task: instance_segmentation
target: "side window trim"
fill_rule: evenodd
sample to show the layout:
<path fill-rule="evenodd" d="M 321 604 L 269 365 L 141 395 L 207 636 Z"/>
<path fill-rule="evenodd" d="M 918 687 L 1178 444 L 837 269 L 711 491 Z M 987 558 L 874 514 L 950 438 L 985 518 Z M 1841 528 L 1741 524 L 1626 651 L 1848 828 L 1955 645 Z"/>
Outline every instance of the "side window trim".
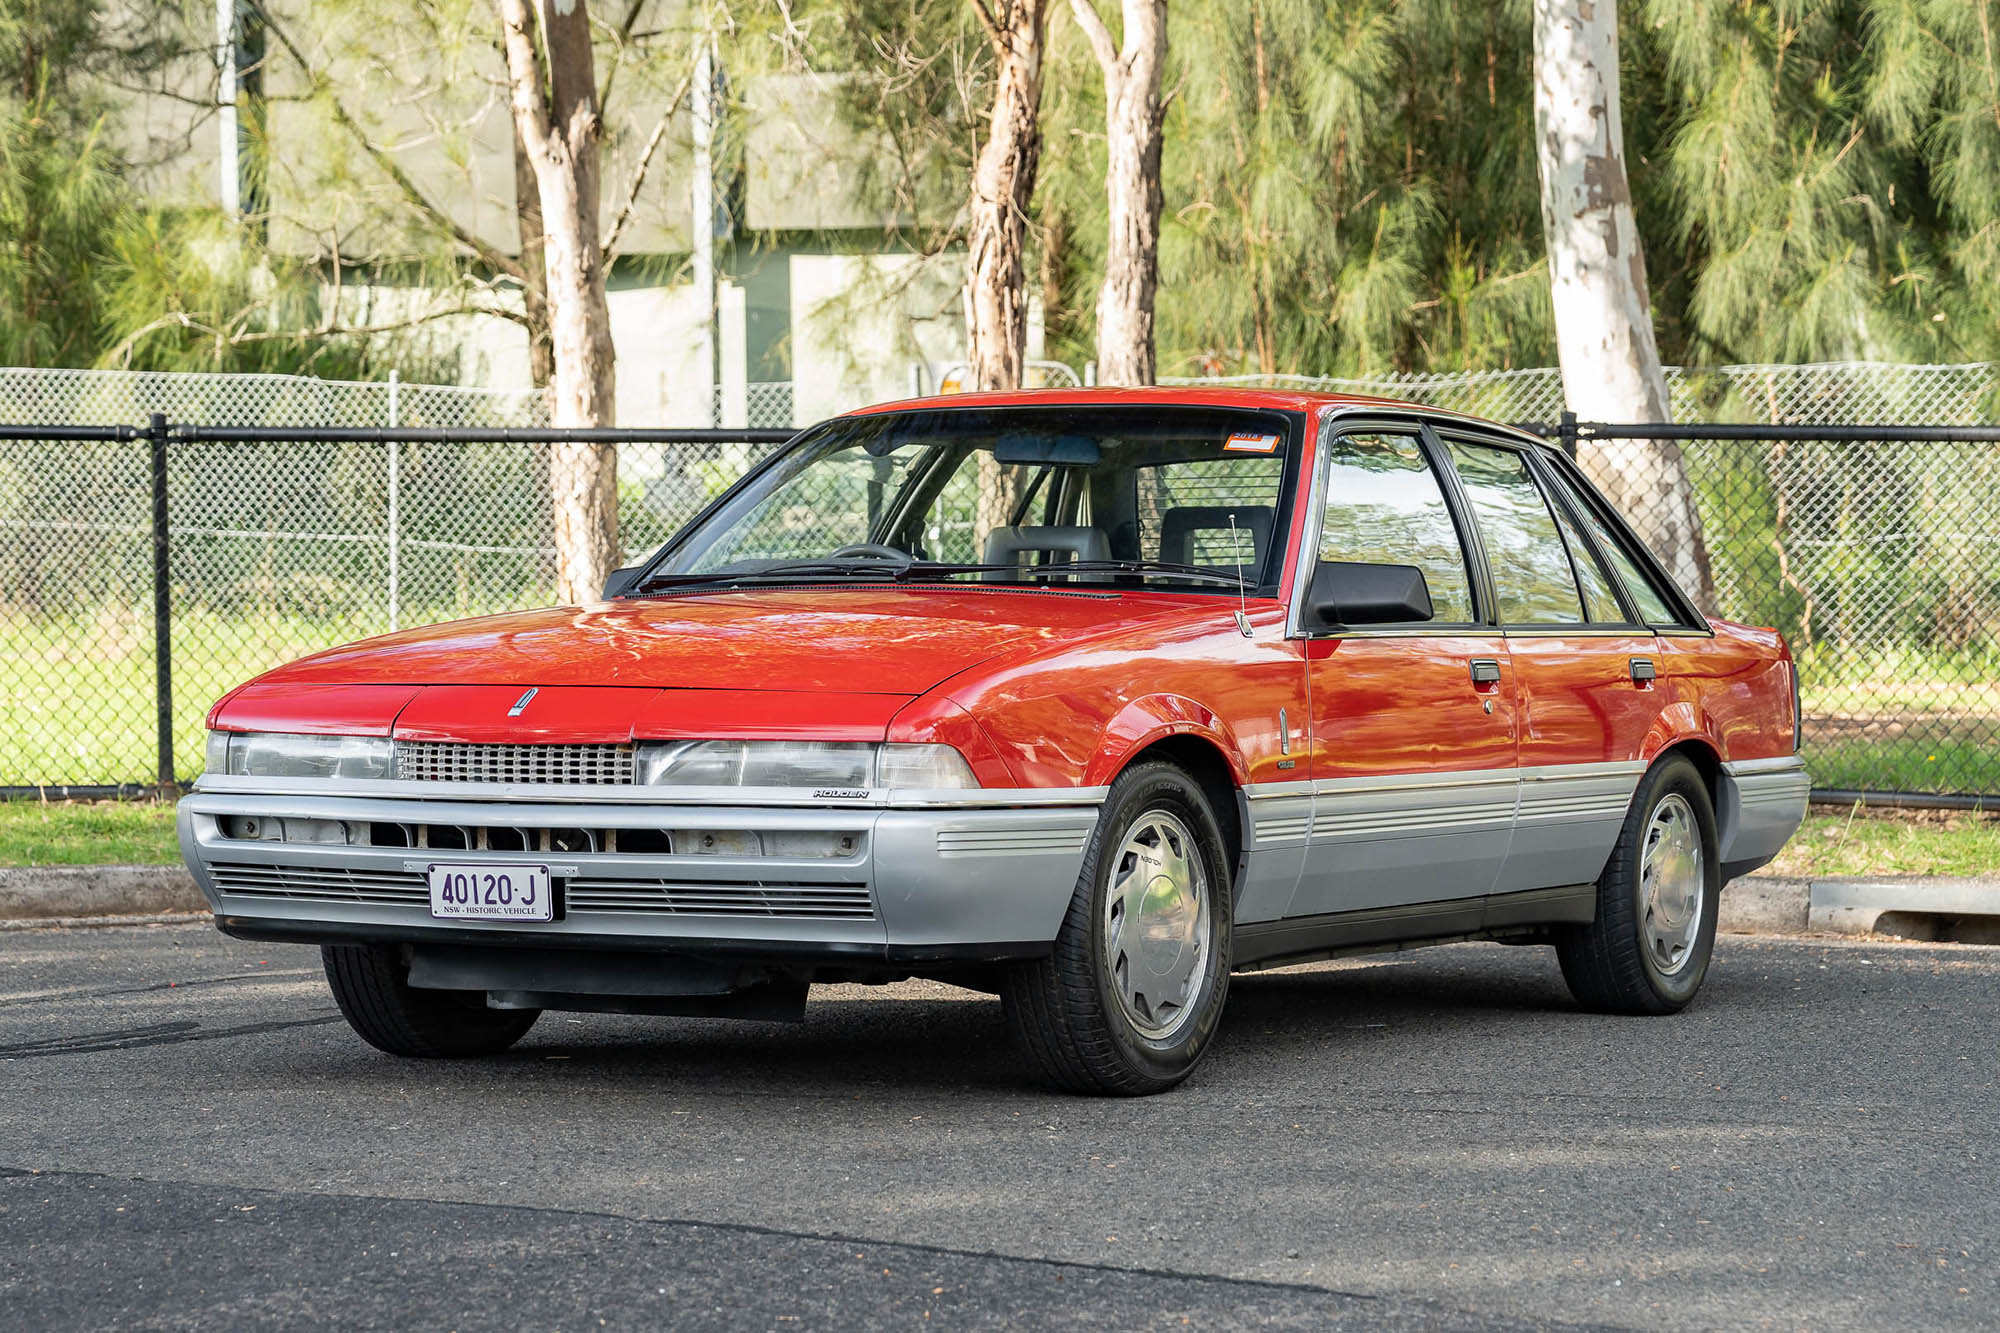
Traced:
<path fill-rule="evenodd" d="M 1679 617 L 1674 622 L 1648 627 L 1712 637 L 1712 628 L 1675 581 L 1667 575 L 1649 548 L 1638 539 L 1622 515 L 1599 495 L 1574 461 L 1552 450 L 1545 464 L 1561 473 L 1568 487 L 1617 541 L 1623 554 L 1653 583 L 1653 589 Z M 1587 534 L 1594 540 L 1593 524 L 1585 523 Z"/>
<path fill-rule="evenodd" d="M 1483 549 L 1469 508 L 1430 421 L 1422 416 L 1385 414 L 1350 415 L 1335 408 L 1316 415 L 1310 475 L 1304 478 L 1305 521 L 1299 530 L 1302 538 L 1287 616 L 1287 638 L 1308 639 L 1327 637 L 1417 637 L 1485 632 L 1494 629 L 1496 607 Z M 1414 440 L 1442 495 L 1466 564 L 1468 587 L 1473 603 L 1473 620 L 1437 625 L 1361 627 L 1329 632 L 1304 624 L 1303 607 L 1319 557 L 1334 442 L 1344 435 L 1372 433 L 1401 435 Z"/>
<path fill-rule="evenodd" d="M 1491 629 L 1499 626 L 1497 589 L 1491 574 L 1490 562 L 1470 499 L 1441 439 L 1432 422 L 1427 419 L 1421 422 L 1422 448 L 1433 472 L 1437 476 L 1468 559 L 1469 574 L 1474 594 L 1474 624 Z"/>

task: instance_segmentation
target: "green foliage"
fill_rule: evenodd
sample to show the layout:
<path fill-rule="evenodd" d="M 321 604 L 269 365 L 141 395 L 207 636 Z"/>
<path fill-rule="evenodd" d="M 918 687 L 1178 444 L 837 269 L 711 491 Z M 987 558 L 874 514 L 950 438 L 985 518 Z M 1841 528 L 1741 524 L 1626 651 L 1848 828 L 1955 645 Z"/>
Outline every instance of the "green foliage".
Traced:
<path fill-rule="evenodd" d="M 106 145 L 108 111 L 103 97 L 72 86 L 76 72 L 89 66 L 96 38 L 92 7 L 63 0 L 25 0 L 0 11 L 0 358 L 14 365 L 70 365 L 89 360 L 96 344 L 98 268 L 127 205 L 115 158 Z"/>
<path fill-rule="evenodd" d="M 208 208 L 181 208 L 151 202 L 131 180 L 135 164 L 121 156 L 116 88 L 138 85 L 193 40 L 195 18 L 163 5 L 144 22 L 127 14 L 128 31 L 106 0 L 20 0 L 0 11 L 0 364 L 184 370 L 296 371 L 359 378 L 389 358 L 402 365 L 421 352 L 406 340 L 384 341 L 331 332 L 327 290 L 318 267 L 264 251 L 253 229 Z"/>
<path fill-rule="evenodd" d="M 1679 249 L 1686 280 L 1673 288 L 1686 326 L 1687 358 L 1698 361 L 1795 361 L 1843 358 L 1932 361 L 1991 355 L 1996 338 L 1990 300 L 2000 276 L 1990 224 L 2000 177 L 2000 139 L 1992 32 L 2000 10 L 1991 0 L 1800 0 L 1784 6 L 1737 0 L 1647 0 L 1636 12 L 1642 74 L 1627 84 L 1654 88 L 1649 109 L 1666 123 L 1655 139 L 1659 176 L 1646 203 L 1661 257 Z"/>
<path fill-rule="evenodd" d="M 1533 137 L 1531 12 L 1527 0 L 1172 0 L 1159 334 L 1162 373 L 1438 371 L 1544 365 L 1554 360 Z M 1935 361 L 2000 355 L 2000 228 L 1992 224 L 2000 167 L 2000 0 L 1626 0 L 1621 12 L 1625 145 L 1664 357 L 1689 364 L 1865 358 Z M 818 0 L 793 6 L 809 18 L 808 64 L 851 72 L 849 112 L 856 128 L 893 142 L 874 182 L 947 231 L 984 115 L 984 42 L 965 0 Z M 1088 360 L 1104 233 L 1102 77 L 1064 3 L 1051 6 L 1037 269 L 1051 356 Z"/>

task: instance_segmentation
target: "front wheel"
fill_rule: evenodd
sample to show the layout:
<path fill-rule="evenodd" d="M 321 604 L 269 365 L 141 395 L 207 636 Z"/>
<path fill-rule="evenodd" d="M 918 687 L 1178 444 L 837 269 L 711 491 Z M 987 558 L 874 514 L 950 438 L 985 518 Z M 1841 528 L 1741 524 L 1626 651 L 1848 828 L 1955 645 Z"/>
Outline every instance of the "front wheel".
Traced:
<path fill-rule="evenodd" d="M 1184 1080 L 1205 1053 L 1218 1025 L 1229 983 L 1231 935 L 1231 881 L 1219 825 L 1201 785 L 1176 765 L 1150 760 L 1129 769 L 1112 784 L 1051 957 L 1015 966 L 1004 979 L 1003 1006 L 1014 1035 L 1049 1081 L 1071 1091 L 1115 1095 L 1144 1095 L 1164 1091 Z"/>
<path fill-rule="evenodd" d="M 1567 929 L 1556 940 L 1564 977 L 1579 1004 L 1598 1012 L 1655 1015 L 1677 1012 L 1692 1000 L 1705 978 L 1713 947 L 1721 885 L 1717 828 L 1706 784 L 1690 760 L 1676 755 L 1654 768 L 1640 784 L 1607 866 L 1600 877 L 1596 921 Z"/>
<path fill-rule="evenodd" d="M 331 945 L 322 947 L 324 970 L 340 1011 L 356 1033 L 374 1047 L 393 1055 L 421 1058 L 460 1058 L 494 1054 L 515 1044 L 537 1020 L 540 1010 L 493 1010 L 486 1006 L 484 993 L 414 988 L 408 985 L 408 968 L 396 947 L 378 945 Z"/>

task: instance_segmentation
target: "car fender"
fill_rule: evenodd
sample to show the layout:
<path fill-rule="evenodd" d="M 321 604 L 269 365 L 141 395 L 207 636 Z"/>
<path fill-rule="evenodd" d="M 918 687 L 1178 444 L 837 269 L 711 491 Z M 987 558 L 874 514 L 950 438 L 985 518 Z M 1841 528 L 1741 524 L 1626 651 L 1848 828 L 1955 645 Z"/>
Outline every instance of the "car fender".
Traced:
<path fill-rule="evenodd" d="M 1158 692 L 1128 701 L 1107 723 L 1099 749 L 1086 771 L 1085 786 L 1108 786 L 1136 755 L 1159 741 L 1174 736 L 1195 736 L 1205 740 L 1217 749 L 1229 767 L 1232 780 L 1240 788 L 1247 780 L 1248 769 L 1240 746 L 1226 724 L 1210 708 L 1186 696 Z"/>

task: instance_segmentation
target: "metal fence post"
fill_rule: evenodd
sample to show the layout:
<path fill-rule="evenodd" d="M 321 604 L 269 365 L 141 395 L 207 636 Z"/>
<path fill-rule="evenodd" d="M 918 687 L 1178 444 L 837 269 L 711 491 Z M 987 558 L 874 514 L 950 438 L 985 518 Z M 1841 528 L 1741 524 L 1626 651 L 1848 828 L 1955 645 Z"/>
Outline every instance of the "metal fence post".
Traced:
<path fill-rule="evenodd" d="M 1579 435 L 1578 420 L 1574 412 L 1566 410 L 1561 413 L 1558 430 L 1558 440 L 1563 451 L 1572 461 L 1577 458 Z"/>
<path fill-rule="evenodd" d="M 387 538 L 388 627 L 392 632 L 400 628 L 400 441 L 392 437 L 387 442 L 388 453 Z M 392 432 L 400 426 L 399 398 L 400 388 L 400 370 L 391 369 L 388 379 L 388 424 Z"/>
<path fill-rule="evenodd" d="M 176 786 L 174 754 L 172 683 L 170 529 L 168 485 L 168 453 L 169 427 L 164 413 L 152 413 L 147 432 L 150 447 L 151 525 L 153 577 L 157 767 L 156 780 L 163 795 Z"/>

